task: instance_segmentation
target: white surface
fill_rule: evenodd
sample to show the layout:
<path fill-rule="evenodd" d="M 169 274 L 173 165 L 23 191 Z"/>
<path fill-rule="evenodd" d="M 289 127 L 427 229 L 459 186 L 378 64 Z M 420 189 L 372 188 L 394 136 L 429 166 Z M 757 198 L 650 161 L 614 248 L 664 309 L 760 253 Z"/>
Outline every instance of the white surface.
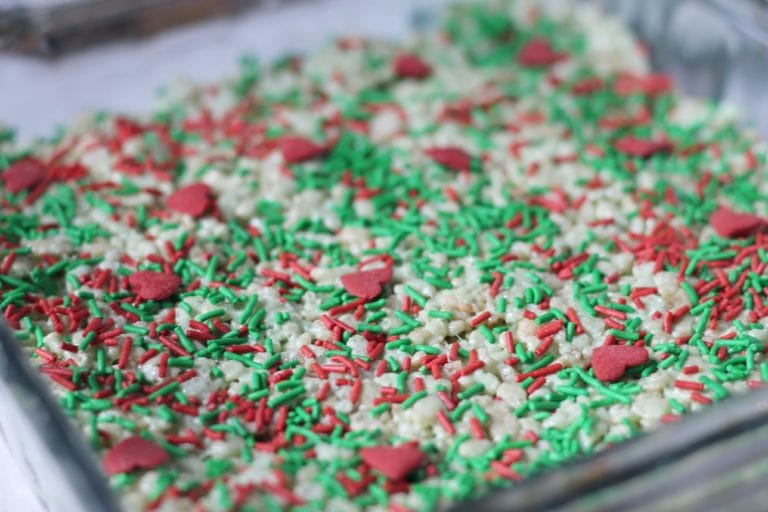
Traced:
<path fill-rule="evenodd" d="M 0 495 L 2 498 L 1 510 L 24 512 L 43 512 L 44 510 L 31 489 L 26 483 L 20 468 L 10 454 L 4 442 L 0 442 Z"/>

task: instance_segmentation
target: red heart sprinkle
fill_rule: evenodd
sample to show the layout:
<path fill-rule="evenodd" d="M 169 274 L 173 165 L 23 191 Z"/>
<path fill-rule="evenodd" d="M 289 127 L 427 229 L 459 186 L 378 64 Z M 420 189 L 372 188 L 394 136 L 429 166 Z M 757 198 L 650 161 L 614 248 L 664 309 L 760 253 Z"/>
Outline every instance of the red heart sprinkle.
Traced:
<path fill-rule="evenodd" d="M 416 442 L 394 446 L 383 446 L 360 448 L 360 455 L 363 461 L 369 466 L 383 474 L 388 478 L 394 481 L 401 481 L 411 473 L 420 467 L 424 463 L 425 456 Z"/>
<path fill-rule="evenodd" d="M 45 179 L 46 174 L 46 170 L 42 163 L 34 159 L 28 158 L 16 161 L 12 164 L 0 176 L 5 188 L 12 193 L 16 193 L 25 190 L 29 190 L 33 188 Z"/>
<path fill-rule="evenodd" d="M 373 299 L 381 293 L 382 285 L 389 281 L 392 276 L 392 271 L 391 267 L 382 267 L 374 269 L 359 271 L 347 274 L 341 276 L 341 282 L 347 292 L 359 298 L 366 299 Z"/>
<path fill-rule="evenodd" d="M 768 225 L 768 220 L 752 214 L 736 212 L 722 206 L 710 216 L 710 223 L 717 234 L 723 237 L 747 237 L 755 234 Z"/>
<path fill-rule="evenodd" d="M 103 468 L 110 475 L 128 472 L 137 469 L 152 469 L 161 465 L 168 460 L 168 454 L 165 449 L 155 443 L 138 436 L 132 436 L 123 440 L 109 450 L 103 461 Z"/>
<path fill-rule="evenodd" d="M 651 140 L 641 139 L 631 136 L 625 136 L 614 141 L 614 148 L 623 153 L 633 157 L 648 158 L 653 155 L 659 153 L 666 153 L 672 151 L 673 147 L 672 144 L 664 140 Z"/>
<path fill-rule="evenodd" d="M 647 75 L 642 79 L 641 84 L 642 89 L 649 95 L 658 95 L 670 91 L 674 85 L 671 78 L 669 75 L 661 73 L 651 74 Z"/>
<path fill-rule="evenodd" d="M 135 272 L 128 277 L 129 284 L 139 297 L 146 300 L 163 300 L 169 298 L 177 291 L 181 284 L 181 278 L 174 274 L 147 270 L 144 270 Z"/>
<path fill-rule="evenodd" d="M 431 66 L 415 54 L 401 54 L 396 57 L 393 64 L 394 73 L 400 78 L 424 79 L 430 76 L 432 72 Z"/>
<path fill-rule="evenodd" d="M 656 74 L 638 75 L 630 74 L 626 73 L 619 76 L 614 85 L 614 90 L 618 95 L 625 96 L 638 92 L 651 96 L 655 96 L 672 90 L 672 80 L 668 75 L 661 73 Z"/>
<path fill-rule="evenodd" d="M 425 153 L 434 161 L 439 164 L 454 170 L 464 172 L 468 172 L 471 164 L 471 156 L 460 148 L 449 146 L 447 147 L 437 147 L 425 150 Z"/>
<path fill-rule="evenodd" d="M 287 163 L 299 163 L 314 159 L 324 155 L 327 151 L 327 149 L 306 138 L 295 136 L 285 136 L 280 139 L 279 144 L 280 150 L 284 160 Z"/>
<path fill-rule="evenodd" d="M 637 346 L 627 345 L 608 345 L 595 348 L 592 353 L 592 366 L 596 378 L 603 382 L 613 382 L 619 380 L 627 368 L 643 364 L 648 361 L 648 353 L 646 348 Z"/>
<path fill-rule="evenodd" d="M 542 37 L 538 37 L 530 40 L 520 51 L 517 57 L 517 62 L 524 67 L 540 67 L 554 64 L 567 58 L 567 54 L 555 51 L 548 40 Z"/>
<path fill-rule="evenodd" d="M 201 183 L 193 183 L 177 190 L 168 197 L 166 203 L 169 209 L 195 217 L 199 217 L 206 213 L 213 205 L 213 193 L 211 189 L 207 184 Z"/>

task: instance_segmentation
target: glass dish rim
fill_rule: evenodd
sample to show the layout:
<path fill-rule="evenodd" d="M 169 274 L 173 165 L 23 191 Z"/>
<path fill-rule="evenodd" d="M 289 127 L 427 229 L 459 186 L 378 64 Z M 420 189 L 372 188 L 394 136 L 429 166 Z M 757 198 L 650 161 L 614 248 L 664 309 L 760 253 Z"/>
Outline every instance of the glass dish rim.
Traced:
<path fill-rule="evenodd" d="M 0 318 L 0 381 L 22 411 L 26 425 L 31 425 L 36 434 L 36 439 L 42 443 L 47 452 L 56 453 L 55 464 L 59 477 L 68 483 L 80 501 L 81 511 L 108 512 L 121 512 L 121 508 L 117 503 L 116 495 L 109 486 L 105 474 L 97 467 L 96 458 L 92 451 L 86 444 L 82 434 L 65 414 L 45 382 L 31 363 L 30 358 L 25 352 L 24 345 L 15 335 L 4 318 Z M 5 441 L 11 444 L 14 433 L 4 429 Z M 24 390 L 23 402 L 14 388 Z M 38 495 L 45 492 L 43 488 L 33 489 Z"/>

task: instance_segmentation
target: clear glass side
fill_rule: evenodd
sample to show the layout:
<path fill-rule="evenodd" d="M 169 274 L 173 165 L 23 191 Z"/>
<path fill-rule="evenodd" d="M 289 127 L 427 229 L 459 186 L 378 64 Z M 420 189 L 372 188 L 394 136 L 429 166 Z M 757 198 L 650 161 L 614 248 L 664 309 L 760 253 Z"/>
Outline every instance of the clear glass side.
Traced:
<path fill-rule="evenodd" d="M 0 417 L 0 431 L 18 465 L 22 468 L 44 508 L 52 512 L 116 512 L 120 510 L 91 452 L 87 447 L 80 433 L 73 427 L 57 405 L 46 385 L 31 366 L 21 344 L 4 322 L 0 322 L 0 401 L 3 405 Z"/>
<path fill-rule="evenodd" d="M 620 17 L 628 24 L 647 47 L 654 68 L 670 73 L 681 90 L 690 95 L 717 100 L 738 109 L 749 125 L 756 127 L 764 137 L 768 137 L 768 90 L 764 85 L 768 80 L 768 3 L 762 0 L 649 0 L 642 2 L 631 0 L 585 0 Z"/>
<path fill-rule="evenodd" d="M 596 510 L 647 511 L 674 510 L 698 511 L 709 510 L 759 510 L 764 508 L 766 493 L 764 482 L 768 469 L 768 389 L 763 389 L 731 398 L 715 406 L 653 432 L 622 443 L 615 447 L 528 480 L 508 490 L 494 493 L 475 501 L 456 506 L 455 512 L 484 510 L 527 511 L 548 510 L 589 512 Z M 758 503 L 763 506 L 749 506 Z"/>

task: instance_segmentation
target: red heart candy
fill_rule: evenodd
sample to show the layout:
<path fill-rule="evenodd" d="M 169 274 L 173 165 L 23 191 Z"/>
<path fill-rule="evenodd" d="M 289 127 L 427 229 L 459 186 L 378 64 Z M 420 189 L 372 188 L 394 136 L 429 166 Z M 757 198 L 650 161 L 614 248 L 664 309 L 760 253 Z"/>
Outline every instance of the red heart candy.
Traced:
<path fill-rule="evenodd" d="M 388 478 L 394 481 L 401 481 L 411 473 L 417 469 L 423 464 L 425 457 L 424 453 L 420 449 L 416 442 L 395 446 L 383 446 L 360 448 L 360 455 L 363 461 L 369 466 L 383 474 Z"/>
<path fill-rule="evenodd" d="M 401 78 L 423 79 L 429 77 L 432 72 L 431 66 L 415 54 L 401 54 L 394 59 L 393 68 L 395 75 Z"/>
<path fill-rule="evenodd" d="M 16 193 L 25 190 L 29 190 L 33 188 L 45 179 L 46 175 L 46 170 L 42 163 L 34 159 L 28 158 L 16 161 L 12 164 L 0 176 L 5 188 L 12 193 Z"/>
<path fill-rule="evenodd" d="M 538 37 L 530 40 L 520 51 L 517 57 L 517 62 L 524 67 L 540 67 L 554 64 L 567 58 L 567 54 L 555 51 L 548 40 L 542 37 Z"/>
<path fill-rule="evenodd" d="M 181 284 L 181 279 L 177 275 L 168 273 L 145 270 L 135 272 L 128 277 L 129 284 L 139 297 L 146 300 L 163 300 L 172 296 L 178 289 Z"/>
<path fill-rule="evenodd" d="M 648 353 L 646 348 L 637 346 L 627 345 L 608 345 L 595 348 L 592 353 L 592 366 L 596 378 L 603 382 L 613 382 L 619 380 L 627 368 L 645 363 L 648 359 Z"/>
<path fill-rule="evenodd" d="M 284 160 L 287 163 L 299 163 L 314 159 L 323 155 L 327 152 L 326 148 L 315 143 L 308 139 L 296 136 L 285 136 L 280 139 L 279 144 L 280 150 Z"/>
<path fill-rule="evenodd" d="M 341 276 L 341 282 L 347 292 L 359 298 L 366 299 L 372 299 L 380 294 L 382 285 L 390 280 L 392 276 L 392 267 L 383 267 L 374 269 L 359 271 L 347 274 Z"/>
<path fill-rule="evenodd" d="M 745 237 L 753 235 L 768 226 L 768 220 L 752 214 L 736 212 L 722 206 L 710 216 L 710 223 L 717 234 L 723 237 Z"/>
<path fill-rule="evenodd" d="M 168 455 L 164 448 L 150 441 L 138 436 L 132 436 L 123 440 L 109 450 L 103 461 L 103 468 L 109 474 L 114 474 L 123 473 L 137 469 L 152 469 L 161 465 L 168 460 Z"/>
<path fill-rule="evenodd" d="M 212 190 L 209 186 L 203 183 L 193 183 L 177 190 L 168 197 L 166 203 L 168 208 L 177 212 L 184 213 L 196 218 L 204 214 L 210 209 L 213 204 Z"/>
<path fill-rule="evenodd" d="M 646 94 L 653 95 L 658 95 L 670 91 L 673 86 L 672 78 L 668 75 L 663 73 L 657 73 L 655 74 L 649 74 L 642 78 L 640 85 L 642 89 Z"/>
<path fill-rule="evenodd" d="M 439 164 L 454 170 L 464 172 L 468 172 L 471 164 L 471 156 L 460 148 L 451 146 L 445 147 L 437 147 L 425 150 L 425 153 L 434 161 Z"/>
<path fill-rule="evenodd" d="M 670 152 L 673 148 L 672 144 L 667 141 L 661 140 L 651 140 L 641 139 L 631 136 L 626 136 L 619 139 L 614 142 L 614 148 L 623 153 L 633 157 L 647 158 L 658 153 L 665 153 Z"/>
<path fill-rule="evenodd" d="M 672 79 L 667 75 L 662 73 L 645 75 L 623 74 L 619 76 L 614 85 L 614 90 L 618 95 L 625 96 L 638 92 L 653 96 L 667 92 L 672 89 Z"/>

